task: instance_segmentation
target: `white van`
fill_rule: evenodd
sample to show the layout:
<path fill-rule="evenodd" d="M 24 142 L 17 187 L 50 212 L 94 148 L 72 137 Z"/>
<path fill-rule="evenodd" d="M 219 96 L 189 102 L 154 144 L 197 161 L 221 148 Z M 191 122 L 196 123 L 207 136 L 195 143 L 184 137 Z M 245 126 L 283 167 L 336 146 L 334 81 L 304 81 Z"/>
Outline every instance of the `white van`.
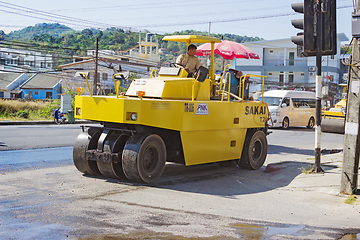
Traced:
<path fill-rule="evenodd" d="M 273 127 L 281 127 L 286 129 L 290 126 L 305 126 L 310 129 L 314 127 L 315 123 L 315 112 L 316 108 L 315 93 L 313 92 L 301 91 L 279 90 L 272 90 L 264 93 L 264 100 L 268 105 L 272 120 L 273 120 Z M 261 97 L 257 100 L 261 101 Z"/>

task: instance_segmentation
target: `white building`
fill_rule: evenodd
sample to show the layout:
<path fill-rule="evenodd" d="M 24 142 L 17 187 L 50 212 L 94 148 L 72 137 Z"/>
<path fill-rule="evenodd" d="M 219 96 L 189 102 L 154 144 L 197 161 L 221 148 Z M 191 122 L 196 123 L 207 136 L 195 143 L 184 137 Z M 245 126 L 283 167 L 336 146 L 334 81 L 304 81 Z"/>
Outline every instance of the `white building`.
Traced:
<path fill-rule="evenodd" d="M 260 56 L 260 59 L 236 59 L 235 64 L 235 68 L 242 71 L 244 73 L 258 74 L 267 76 L 266 81 L 266 89 L 288 89 L 297 88 L 306 89 L 315 87 L 316 65 L 316 57 L 297 57 L 297 46 L 289 39 L 283 39 L 263 41 L 244 43 L 244 44 Z M 344 33 L 339 33 L 337 41 L 338 49 L 336 55 L 328 56 L 323 56 L 322 65 L 322 75 L 324 79 L 331 79 L 331 81 L 337 84 L 341 82 L 342 77 L 342 73 L 340 70 L 340 50 L 341 42 L 349 40 Z"/>
<path fill-rule="evenodd" d="M 25 50 L 6 48 L 0 48 L 0 69 L 5 70 L 12 71 L 12 70 L 16 71 L 23 70 L 45 71 L 52 70 L 53 64 L 52 55 L 39 52 Z"/>
<path fill-rule="evenodd" d="M 127 61 L 131 63 L 136 63 L 148 65 L 152 67 L 159 67 L 160 65 L 159 45 L 157 40 L 153 41 L 153 34 L 147 32 L 146 36 L 145 41 L 142 41 L 140 33 L 139 40 L 138 44 L 128 49 L 123 51 L 103 50 L 98 50 L 98 57 L 110 59 L 111 58 L 115 60 L 123 61 Z M 74 59 L 75 62 L 88 59 L 94 59 L 96 54 L 96 50 L 88 50 L 86 57 L 75 56 Z"/>

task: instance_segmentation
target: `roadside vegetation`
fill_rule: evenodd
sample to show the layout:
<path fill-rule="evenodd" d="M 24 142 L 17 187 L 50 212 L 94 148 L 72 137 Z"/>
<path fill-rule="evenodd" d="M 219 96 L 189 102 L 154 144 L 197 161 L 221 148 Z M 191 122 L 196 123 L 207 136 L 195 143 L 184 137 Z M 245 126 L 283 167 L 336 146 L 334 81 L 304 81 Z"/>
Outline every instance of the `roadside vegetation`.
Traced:
<path fill-rule="evenodd" d="M 30 120 L 28 121 L 35 120 L 52 120 L 52 113 L 55 109 L 59 107 L 60 103 L 60 100 L 26 100 L 20 99 L 16 100 L 8 99 L 0 99 L 0 121 L 23 121 Z"/>

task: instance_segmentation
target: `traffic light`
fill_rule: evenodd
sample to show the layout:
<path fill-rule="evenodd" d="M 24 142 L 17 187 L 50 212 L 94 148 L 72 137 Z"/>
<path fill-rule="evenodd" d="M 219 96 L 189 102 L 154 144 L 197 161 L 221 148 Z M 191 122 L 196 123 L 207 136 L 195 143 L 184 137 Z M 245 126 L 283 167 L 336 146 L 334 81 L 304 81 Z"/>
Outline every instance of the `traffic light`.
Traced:
<path fill-rule="evenodd" d="M 322 14 L 323 19 L 322 20 L 322 54 L 325 55 L 336 55 L 337 51 L 337 40 L 336 19 L 336 0 L 322 0 L 323 7 Z"/>
<path fill-rule="evenodd" d="M 297 36 L 292 36 L 291 41 L 295 43 L 298 49 L 297 53 L 298 57 L 316 56 L 317 36 L 317 18 L 318 20 L 317 0 L 304 0 L 304 3 L 297 3 L 291 5 L 294 11 L 300 13 L 304 13 L 304 19 L 297 19 L 291 21 L 292 25 L 296 28 L 304 30 L 303 32 L 297 34 Z M 322 26 L 320 26 L 322 33 L 322 55 L 335 55 L 337 52 L 337 43 L 336 20 L 336 0 L 321 0 L 321 8 Z"/>
<path fill-rule="evenodd" d="M 291 41 L 295 43 L 298 47 L 298 57 L 302 57 L 315 56 L 316 54 L 316 33 L 315 18 L 316 10 L 315 12 L 316 5 L 315 0 L 304 0 L 304 3 L 296 3 L 291 5 L 291 6 L 295 12 L 302 13 L 304 14 L 304 18 L 302 19 L 291 20 L 292 25 L 296 28 L 304 30 L 303 32 L 297 34 L 297 36 L 292 36 Z"/>

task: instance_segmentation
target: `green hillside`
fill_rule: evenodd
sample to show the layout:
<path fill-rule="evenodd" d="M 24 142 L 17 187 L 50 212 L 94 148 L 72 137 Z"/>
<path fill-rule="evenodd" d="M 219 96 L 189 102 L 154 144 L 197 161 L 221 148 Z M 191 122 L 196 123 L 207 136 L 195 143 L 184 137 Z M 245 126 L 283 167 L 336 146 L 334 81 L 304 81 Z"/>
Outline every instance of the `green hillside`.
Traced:
<path fill-rule="evenodd" d="M 68 32 L 74 31 L 74 30 L 64 25 L 62 25 L 58 23 L 39 23 L 41 24 L 37 24 L 34 26 L 30 26 L 20 30 L 12 32 L 7 35 L 6 34 L 6 39 L 11 40 L 27 40 L 25 41 L 32 39 L 37 36 L 43 34 L 48 34 L 54 37 L 59 37 Z"/>
<path fill-rule="evenodd" d="M 99 37 L 99 49 L 119 51 L 124 51 L 137 45 L 139 40 L 139 32 L 126 31 L 122 29 L 114 28 L 107 29 L 103 31 L 96 29 L 85 29 L 81 31 L 76 31 L 66 26 L 57 23 L 53 24 L 41 23 L 11 33 L 6 35 L 0 32 L 0 41 L 2 37 L 6 41 L 0 42 L 0 47 L 4 46 L 12 48 L 23 48 L 30 50 L 37 51 L 53 55 L 57 66 L 62 64 L 72 62 L 73 55 L 86 55 L 86 50 L 95 49 L 95 38 Z M 184 43 L 162 41 L 163 35 L 154 35 L 158 42 L 160 48 L 165 48 L 171 53 L 175 55 L 186 52 L 186 44 Z M 242 42 L 247 42 L 263 40 L 262 38 L 256 37 L 241 36 L 232 34 L 209 34 L 212 36 L 241 43 Z M 187 30 L 164 35 L 202 35 L 207 36 L 208 32 L 203 32 L 191 30 Z M 173 55 L 161 56 L 161 62 L 173 61 Z M 145 33 L 141 33 L 142 39 L 145 39 Z"/>

